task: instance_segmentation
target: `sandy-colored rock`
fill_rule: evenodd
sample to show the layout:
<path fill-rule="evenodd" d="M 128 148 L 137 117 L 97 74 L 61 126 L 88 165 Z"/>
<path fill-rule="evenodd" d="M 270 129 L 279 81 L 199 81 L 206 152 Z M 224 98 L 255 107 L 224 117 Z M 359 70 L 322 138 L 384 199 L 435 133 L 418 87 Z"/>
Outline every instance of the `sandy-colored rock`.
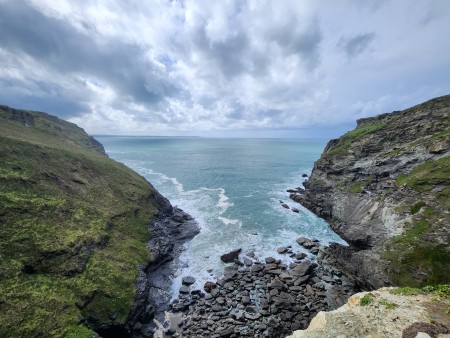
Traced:
<path fill-rule="evenodd" d="M 358 293 L 349 298 L 346 304 L 336 310 L 328 312 L 320 312 L 315 316 L 306 330 L 295 331 L 289 338 L 294 338 L 353 337 L 364 337 L 371 338 L 380 337 L 387 338 L 402 337 L 403 331 L 411 325 L 418 322 L 440 324 L 450 328 L 450 314 L 446 313 L 448 306 L 448 300 L 430 295 L 417 295 L 413 296 L 395 295 L 391 293 L 394 288 L 383 288 L 376 291 Z M 361 299 L 368 294 L 372 294 L 372 300 L 365 306 L 361 305 Z M 441 334 L 437 337 L 445 337 L 449 334 Z M 428 337 L 423 335 L 417 337 Z"/>

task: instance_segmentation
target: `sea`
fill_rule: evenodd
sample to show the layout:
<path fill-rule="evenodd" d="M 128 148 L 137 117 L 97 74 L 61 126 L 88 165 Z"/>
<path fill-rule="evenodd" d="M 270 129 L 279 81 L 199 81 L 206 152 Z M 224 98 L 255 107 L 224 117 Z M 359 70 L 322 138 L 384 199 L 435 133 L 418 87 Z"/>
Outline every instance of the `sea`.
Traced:
<path fill-rule="evenodd" d="M 283 246 L 292 246 L 297 252 L 304 251 L 295 241 L 301 236 L 318 239 L 325 244 L 332 242 L 345 243 L 330 227 L 326 222 L 290 199 L 286 190 L 303 186 L 304 174 L 310 175 L 314 163 L 320 156 L 326 144 L 326 139 L 234 139 L 187 137 L 140 137 L 118 136 L 96 136 L 112 159 L 123 163 L 143 176 L 174 205 L 182 209 L 196 219 L 201 230 L 197 236 L 186 244 L 181 257 L 181 266 L 174 275 L 173 290 L 175 295 L 183 276 L 194 276 L 197 280 L 195 286 L 201 288 L 205 281 L 221 277 L 225 266 L 220 259 L 221 255 L 235 249 L 242 248 L 244 254 L 253 251 L 260 260 L 270 255 L 289 264 L 291 259 L 285 255 L 278 254 L 276 248 Z M 290 207 L 299 209 L 299 214 L 281 206 L 283 202 Z"/>

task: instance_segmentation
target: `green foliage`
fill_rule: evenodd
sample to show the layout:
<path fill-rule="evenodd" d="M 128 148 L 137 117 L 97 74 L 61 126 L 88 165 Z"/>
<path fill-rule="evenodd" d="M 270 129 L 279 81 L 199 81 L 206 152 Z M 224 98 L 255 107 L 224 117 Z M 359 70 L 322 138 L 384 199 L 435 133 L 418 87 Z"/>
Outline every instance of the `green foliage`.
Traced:
<path fill-rule="evenodd" d="M 382 305 L 387 309 L 394 309 L 398 307 L 398 304 L 389 302 L 386 300 L 382 299 L 378 302 Z"/>
<path fill-rule="evenodd" d="M 392 294 L 406 295 L 431 294 L 444 298 L 450 299 L 450 284 L 442 284 L 438 285 L 428 285 L 421 288 L 403 287 L 396 288 L 391 291 Z"/>
<path fill-rule="evenodd" d="M 367 293 L 360 299 L 359 304 L 361 306 L 366 306 L 372 303 L 373 301 L 374 295 L 371 293 Z"/>
<path fill-rule="evenodd" d="M 416 286 L 418 287 L 430 284 L 440 284 L 448 282 L 450 274 L 450 251 L 447 245 L 422 240 L 430 228 L 430 219 L 421 219 L 414 222 L 402 235 L 392 238 L 388 244 L 382 258 L 390 261 L 390 276 L 395 285 L 404 286 Z M 421 280 L 414 278 L 414 274 L 421 270 L 423 277 Z"/>
<path fill-rule="evenodd" d="M 79 324 L 81 318 L 97 318 L 95 326 L 110 322 L 113 314 L 118 324 L 127 318 L 135 294 L 134 283 L 138 273 L 137 266 L 148 262 L 149 256 L 146 246 L 150 236 L 147 226 L 156 212 L 153 196 L 155 192 L 145 179 L 123 165 L 103 156 L 98 148 L 80 128 L 50 116 L 33 113 L 35 125 L 26 127 L 18 121 L 2 119 L 8 115 L 0 108 L 0 222 L 0 327 L 0 337 L 50 337 L 92 337 L 91 329 Z"/>
<path fill-rule="evenodd" d="M 329 149 L 326 155 L 335 155 L 343 152 L 347 150 L 353 142 L 360 139 L 365 136 L 375 132 L 384 128 L 390 123 L 383 121 L 374 122 L 365 124 L 360 126 L 353 130 L 348 132 L 340 138 L 337 144 L 333 148 Z"/>
<path fill-rule="evenodd" d="M 410 210 L 411 214 L 415 214 L 419 212 L 422 208 L 422 207 L 426 206 L 426 203 L 422 201 L 420 201 L 416 203 L 412 206 L 411 206 Z"/>

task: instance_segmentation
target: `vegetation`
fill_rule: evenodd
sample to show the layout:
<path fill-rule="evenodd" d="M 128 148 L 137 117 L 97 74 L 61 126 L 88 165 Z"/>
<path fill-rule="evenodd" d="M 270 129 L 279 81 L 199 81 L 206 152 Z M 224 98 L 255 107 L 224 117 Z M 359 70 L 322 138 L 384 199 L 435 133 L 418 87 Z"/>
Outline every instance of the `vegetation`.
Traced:
<path fill-rule="evenodd" d="M 404 287 L 396 288 L 391 291 L 392 294 L 407 295 L 430 294 L 445 298 L 450 299 L 450 284 L 445 284 L 441 285 L 430 285 L 420 288 Z"/>
<path fill-rule="evenodd" d="M 373 301 L 374 295 L 371 293 L 366 293 L 360 300 L 359 305 L 362 306 L 366 306 L 372 303 Z"/>
<path fill-rule="evenodd" d="M 348 132 L 340 138 L 338 142 L 334 147 L 329 149 L 326 155 L 335 155 L 347 151 L 351 144 L 365 136 L 375 132 L 384 128 L 389 124 L 389 122 L 383 121 L 373 122 L 364 124 L 351 131 Z"/>
<path fill-rule="evenodd" d="M 91 329 L 83 324 L 89 324 L 90 328 L 114 321 L 119 324 L 125 320 L 131 307 L 135 291 L 134 287 L 138 265 L 145 264 L 150 259 L 146 246 L 150 236 L 147 226 L 156 211 L 153 197 L 154 189 L 140 176 L 123 165 L 104 156 L 102 146 L 87 136 L 81 128 L 46 114 L 12 110 L 0 107 L 0 235 L 0 337 L 44 337 L 49 336 L 92 337 Z"/>
<path fill-rule="evenodd" d="M 394 309 L 398 307 L 398 304 L 389 302 L 387 300 L 381 299 L 379 302 L 379 304 L 383 305 L 386 309 Z"/>
<path fill-rule="evenodd" d="M 424 201 L 419 201 L 410 207 L 411 214 L 415 216 L 410 224 L 406 226 L 402 235 L 392 238 L 386 245 L 386 250 L 383 257 L 391 262 L 390 267 L 390 275 L 395 285 L 421 287 L 427 285 L 449 283 L 450 273 L 450 248 L 445 244 L 428 240 L 429 235 L 443 230 L 443 224 L 450 223 L 450 216 L 446 211 L 450 209 L 450 189 L 448 185 L 448 177 L 450 177 L 450 155 L 434 161 L 428 161 L 416 167 L 408 174 L 402 174 L 397 177 L 397 186 L 405 185 L 421 194 L 433 193 L 433 205 L 428 206 Z"/>

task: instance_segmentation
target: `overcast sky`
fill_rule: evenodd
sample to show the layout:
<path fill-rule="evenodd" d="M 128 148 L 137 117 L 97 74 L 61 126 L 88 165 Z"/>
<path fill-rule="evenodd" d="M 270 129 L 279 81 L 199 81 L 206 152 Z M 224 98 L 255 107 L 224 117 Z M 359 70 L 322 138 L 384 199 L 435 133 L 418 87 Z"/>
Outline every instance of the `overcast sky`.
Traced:
<path fill-rule="evenodd" d="M 183 0 L 116 0 L 79 1 L 59 0 L 0 0 L 0 103 L 19 108 L 45 111 L 76 123 L 92 134 L 231 136 L 272 137 L 335 137 L 355 126 L 355 119 L 406 108 L 428 99 L 450 93 L 450 0 L 271 0 L 200 1 Z"/>

